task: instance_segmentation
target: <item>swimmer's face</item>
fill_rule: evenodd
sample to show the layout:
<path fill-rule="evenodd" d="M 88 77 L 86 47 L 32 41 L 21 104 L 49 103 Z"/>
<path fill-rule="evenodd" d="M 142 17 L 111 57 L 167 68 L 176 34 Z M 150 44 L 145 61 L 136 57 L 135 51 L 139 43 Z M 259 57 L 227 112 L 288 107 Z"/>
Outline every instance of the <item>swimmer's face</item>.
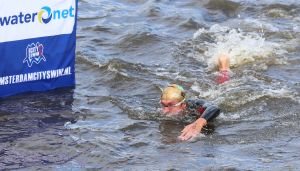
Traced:
<path fill-rule="evenodd" d="M 162 93 L 160 102 L 162 106 L 162 110 L 164 114 L 169 115 L 169 116 L 178 114 L 178 113 L 184 109 L 186 105 L 184 104 L 185 98 L 185 94 L 182 88 L 179 88 L 179 86 L 174 84 L 172 84 L 163 90 Z"/>
<path fill-rule="evenodd" d="M 184 110 L 185 106 L 185 104 L 181 102 L 183 101 L 169 100 L 161 100 L 162 110 L 162 112 L 168 116 L 176 115 L 183 110 Z"/>

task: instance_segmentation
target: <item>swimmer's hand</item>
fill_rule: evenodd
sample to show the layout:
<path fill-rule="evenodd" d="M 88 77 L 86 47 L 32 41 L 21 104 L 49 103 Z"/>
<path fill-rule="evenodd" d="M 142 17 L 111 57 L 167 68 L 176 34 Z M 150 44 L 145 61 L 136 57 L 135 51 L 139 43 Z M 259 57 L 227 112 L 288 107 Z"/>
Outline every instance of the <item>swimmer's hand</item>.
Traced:
<path fill-rule="evenodd" d="M 186 126 L 185 127 L 181 132 L 181 134 L 178 138 L 183 141 L 185 141 L 195 138 L 201 131 L 203 127 L 204 126 L 208 123 L 207 122 L 204 118 L 200 118 L 198 119 L 194 122 Z"/>

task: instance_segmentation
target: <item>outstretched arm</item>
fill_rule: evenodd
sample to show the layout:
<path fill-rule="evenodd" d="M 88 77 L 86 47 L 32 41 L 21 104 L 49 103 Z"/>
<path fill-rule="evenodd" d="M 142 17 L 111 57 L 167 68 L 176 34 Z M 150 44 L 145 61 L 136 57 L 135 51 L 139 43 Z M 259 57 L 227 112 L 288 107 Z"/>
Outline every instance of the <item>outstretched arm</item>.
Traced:
<path fill-rule="evenodd" d="M 217 106 L 211 105 L 212 106 L 208 106 L 200 117 L 200 118 L 195 121 L 192 123 L 186 126 L 185 127 L 181 132 L 181 134 L 179 137 L 179 139 L 185 141 L 191 139 L 195 137 L 201 132 L 202 128 L 206 125 L 208 121 L 210 121 L 215 118 L 220 114 L 220 110 Z"/>

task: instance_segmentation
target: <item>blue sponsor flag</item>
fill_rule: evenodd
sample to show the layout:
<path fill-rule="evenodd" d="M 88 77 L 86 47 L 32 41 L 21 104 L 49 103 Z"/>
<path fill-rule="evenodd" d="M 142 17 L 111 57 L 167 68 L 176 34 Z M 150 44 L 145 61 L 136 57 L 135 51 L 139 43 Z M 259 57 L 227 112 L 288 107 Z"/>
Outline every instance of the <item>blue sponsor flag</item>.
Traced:
<path fill-rule="evenodd" d="M 3 97 L 29 91 L 43 91 L 60 87 L 75 86 L 75 66 L 76 29 L 77 13 L 77 0 L 69 0 L 65 1 L 59 0 L 10 0 L 8 1 L 0 1 L 0 97 Z"/>

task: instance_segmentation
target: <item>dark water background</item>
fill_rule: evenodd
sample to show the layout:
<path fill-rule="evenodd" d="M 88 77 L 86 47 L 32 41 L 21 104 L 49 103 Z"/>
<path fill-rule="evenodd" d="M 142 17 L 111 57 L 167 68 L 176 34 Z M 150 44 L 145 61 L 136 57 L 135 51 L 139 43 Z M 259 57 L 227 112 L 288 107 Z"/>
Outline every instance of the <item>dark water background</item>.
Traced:
<path fill-rule="evenodd" d="M 300 0 L 244 0 L 207 0 L 203 1 L 193 0 L 183 1 L 173 0 L 79 0 L 79 13 L 77 41 L 76 70 L 76 89 L 63 89 L 42 93 L 31 93 L 0 100 L 0 169 L 41 170 L 262 170 L 300 170 L 300 95 Z M 159 104 L 160 88 L 174 82 L 184 86 L 190 98 L 203 98 L 219 105 L 223 111 L 220 117 L 194 142 L 179 142 L 177 137 L 184 124 L 180 122 L 159 119 Z M 223 51 L 229 51 L 231 58 L 233 75 L 231 81 L 220 86 L 215 84 L 216 71 L 212 62 L 214 56 Z"/>

